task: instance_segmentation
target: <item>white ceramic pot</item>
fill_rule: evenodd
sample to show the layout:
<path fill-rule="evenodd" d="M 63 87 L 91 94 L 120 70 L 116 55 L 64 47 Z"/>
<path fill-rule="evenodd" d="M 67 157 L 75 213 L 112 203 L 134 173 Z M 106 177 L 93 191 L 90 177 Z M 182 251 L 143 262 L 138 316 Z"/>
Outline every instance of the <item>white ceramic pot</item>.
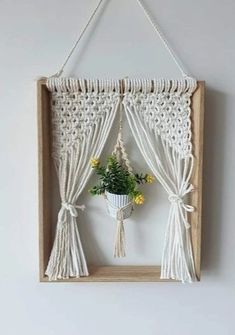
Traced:
<path fill-rule="evenodd" d="M 117 215 L 118 209 L 119 208 L 121 208 L 127 206 L 126 208 L 123 208 L 123 219 L 126 219 L 131 216 L 133 208 L 132 202 L 130 197 L 127 195 L 111 194 L 113 193 L 106 192 L 107 203 L 108 209 L 110 216 L 116 219 L 118 219 Z"/>

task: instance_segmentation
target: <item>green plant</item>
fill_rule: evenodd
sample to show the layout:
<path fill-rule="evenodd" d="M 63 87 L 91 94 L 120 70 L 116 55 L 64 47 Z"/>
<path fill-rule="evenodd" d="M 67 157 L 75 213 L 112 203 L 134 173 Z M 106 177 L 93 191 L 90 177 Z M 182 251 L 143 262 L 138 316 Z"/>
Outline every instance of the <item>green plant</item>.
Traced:
<path fill-rule="evenodd" d="M 116 156 L 112 155 L 113 156 L 108 157 L 106 166 L 101 166 L 99 159 L 91 159 L 91 166 L 95 171 L 99 178 L 99 183 L 93 187 L 89 192 L 93 195 L 102 195 L 106 191 L 110 193 L 122 195 L 129 195 L 137 204 L 141 204 L 144 202 L 144 198 L 143 194 L 139 191 L 138 186 L 144 183 L 151 183 L 154 181 L 154 177 L 148 174 L 135 174 L 131 173 L 123 166 L 118 162 Z"/>

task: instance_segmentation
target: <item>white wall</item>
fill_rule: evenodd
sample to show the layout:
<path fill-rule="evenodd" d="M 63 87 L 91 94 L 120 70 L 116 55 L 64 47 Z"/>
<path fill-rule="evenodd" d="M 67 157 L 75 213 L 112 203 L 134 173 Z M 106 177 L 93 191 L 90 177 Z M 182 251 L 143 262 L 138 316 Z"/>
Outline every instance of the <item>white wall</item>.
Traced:
<path fill-rule="evenodd" d="M 196 1 L 150 0 L 145 1 L 185 64 L 196 77 L 207 81 L 205 133 L 204 194 L 202 273 L 202 282 L 191 285 L 158 283 L 40 284 L 38 280 L 37 136 L 35 78 L 55 73 L 97 1 L 73 0 L 69 1 L 21 0 L 0 0 L 0 74 L 1 78 L 0 99 L 1 192 L 0 257 L 0 333 L 6 335 L 60 335 L 69 334 L 102 335 L 139 334 L 154 335 L 159 334 L 194 335 L 198 334 L 231 335 L 235 332 L 234 310 L 235 306 L 235 275 L 234 268 L 235 234 L 234 213 L 235 181 L 234 176 L 235 72 L 233 64 L 235 56 L 234 23 L 235 4 L 234 0 L 200 0 Z M 134 0 L 109 0 L 104 8 L 102 19 L 98 19 L 82 43 L 79 51 L 73 59 L 67 73 L 86 77 L 161 76 L 177 76 L 178 72 L 166 52 L 160 45 Z"/>

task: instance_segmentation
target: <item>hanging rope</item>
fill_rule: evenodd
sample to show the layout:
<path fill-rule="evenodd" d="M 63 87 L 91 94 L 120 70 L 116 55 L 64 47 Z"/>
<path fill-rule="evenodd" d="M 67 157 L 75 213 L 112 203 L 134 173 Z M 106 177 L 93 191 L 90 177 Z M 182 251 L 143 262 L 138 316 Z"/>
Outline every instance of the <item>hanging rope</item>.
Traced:
<path fill-rule="evenodd" d="M 77 40 L 69 53 L 66 59 L 62 65 L 60 70 L 53 76 L 58 77 L 60 77 L 62 74 L 64 69 L 68 62 L 75 50 L 80 41 L 88 28 L 91 22 L 95 16 L 99 9 L 103 1 L 104 0 L 100 0 L 99 2 L 92 13 L 87 23 L 83 29 Z"/>
<path fill-rule="evenodd" d="M 183 65 L 182 64 L 171 47 L 170 46 L 167 40 L 164 36 L 156 22 L 154 22 L 154 21 L 148 10 L 147 10 L 142 1 L 143 0 L 137 0 L 138 3 L 141 8 L 155 31 L 159 37 L 166 49 L 168 51 L 176 65 L 180 71 L 183 77 L 190 77 L 186 72 Z"/>
<path fill-rule="evenodd" d="M 144 5 L 142 1 L 143 0 L 136 0 L 142 10 L 156 33 L 167 50 L 178 68 L 180 71 L 183 77 L 190 77 L 190 75 L 185 71 L 184 67 L 176 55 L 176 54 L 170 46 L 166 38 L 162 33 L 159 27 L 153 19 L 149 12 Z M 54 75 L 51 77 L 60 77 L 62 74 L 66 65 L 73 54 L 80 41 L 84 35 L 92 21 L 95 16 L 96 15 L 104 0 L 100 0 L 89 18 L 87 23 L 81 32 L 79 36 L 71 50 L 66 58 L 59 71 Z"/>
<path fill-rule="evenodd" d="M 116 156 L 119 163 L 120 164 L 123 166 L 131 173 L 133 172 L 133 170 L 130 164 L 126 150 L 123 138 L 123 105 L 124 104 L 120 103 L 119 110 L 119 130 L 116 144 L 115 145 L 112 154 Z"/>

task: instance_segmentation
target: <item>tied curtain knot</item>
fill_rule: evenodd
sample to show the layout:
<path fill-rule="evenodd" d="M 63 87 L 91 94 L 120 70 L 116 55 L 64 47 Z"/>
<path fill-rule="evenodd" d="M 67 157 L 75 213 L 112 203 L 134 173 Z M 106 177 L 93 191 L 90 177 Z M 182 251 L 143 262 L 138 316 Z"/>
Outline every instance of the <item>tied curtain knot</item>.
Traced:
<path fill-rule="evenodd" d="M 172 205 L 176 205 L 179 211 L 179 213 L 184 223 L 186 229 L 188 229 L 192 226 L 189 223 L 187 219 L 187 212 L 191 213 L 195 211 L 195 208 L 192 206 L 185 203 L 184 200 L 185 195 L 191 191 L 193 190 L 190 187 L 190 191 L 187 192 L 182 196 L 178 194 L 173 194 L 175 193 L 170 194 L 168 198 Z"/>
<path fill-rule="evenodd" d="M 78 213 L 77 209 L 84 211 L 86 207 L 84 206 L 86 205 L 76 205 L 66 202 L 62 202 L 60 212 L 59 210 L 58 218 L 60 222 L 64 223 L 66 220 L 66 213 L 70 213 L 71 217 L 78 217 Z"/>

